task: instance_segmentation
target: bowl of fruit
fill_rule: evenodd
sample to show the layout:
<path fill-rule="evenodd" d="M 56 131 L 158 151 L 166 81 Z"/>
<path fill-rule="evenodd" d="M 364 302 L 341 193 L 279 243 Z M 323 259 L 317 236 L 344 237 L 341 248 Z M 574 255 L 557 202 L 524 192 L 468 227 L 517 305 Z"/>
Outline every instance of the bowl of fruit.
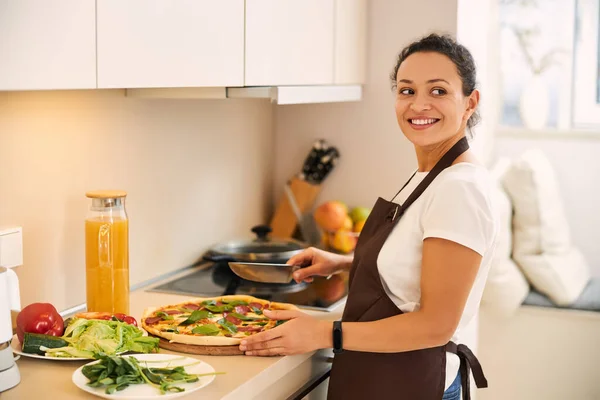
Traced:
<path fill-rule="evenodd" d="M 360 234 L 371 209 L 366 207 L 359 206 L 350 208 L 343 202 L 335 200 L 336 201 L 327 201 L 323 203 L 316 208 L 313 216 L 322 233 L 321 238 L 323 248 L 329 250 L 339 253 L 347 254 L 353 252 L 355 248 Z"/>

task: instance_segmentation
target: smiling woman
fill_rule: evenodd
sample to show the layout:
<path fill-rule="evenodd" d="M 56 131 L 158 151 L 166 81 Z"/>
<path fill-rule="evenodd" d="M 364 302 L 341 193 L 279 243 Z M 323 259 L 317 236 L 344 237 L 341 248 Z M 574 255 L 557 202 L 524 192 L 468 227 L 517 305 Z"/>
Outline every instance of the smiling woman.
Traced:
<path fill-rule="evenodd" d="M 326 276 L 346 270 L 350 271 L 350 287 L 342 320 L 333 323 L 317 320 L 296 310 L 265 312 L 267 318 L 290 321 L 271 330 L 250 336 L 242 341 L 240 349 L 250 355 L 295 354 L 333 346 L 335 355 L 328 390 L 328 399 L 403 398 L 414 400 L 458 399 L 463 390 L 464 399 L 469 399 L 470 369 L 478 387 L 486 387 L 487 383 L 477 359 L 461 341 L 461 334 L 472 322 L 477 312 L 494 251 L 497 231 L 496 213 L 492 203 L 492 181 L 487 171 L 470 150 L 466 133 L 477 121 L 478 92 L 475 88 L 476 75 L 473 59 L 467 49 L 449 37 L 432 34 L 406 47 L 400 54 L 392 74 L 396 98 L 395 110 L 401 131 L 415 149 L 418 167 L 415 172 L 390 201 L 378 198 L 361 232 L 353 256 L 341 256 L 310 248 L 288 260 L 288 264 L 309 265 L 293 273 L 297 282 L 316 276 Z"/>
<path fill-rule="evenodd" d="M 464 131 L 466 126 L 469 131 L 480 119 L 477 109 L 480 93 L 475 89 L 476 81 L 475 65 L 472 57 L 466 48 L 453 45 L 452 38 L 435 35 L 431 35 L 407 47 L 401 52 L 391 75 L 392 88 L 396 93 L 396 113 L 399 125 L 405 135 L 411 135 L 421 146 L 433 143 Z M 435 126 L 435 130 L 428 131 L 427 137 L 421 133 L 415 136 L 413 131 L 422 131 Z M 440 138 L 440 132 L 445 133 Z"/>

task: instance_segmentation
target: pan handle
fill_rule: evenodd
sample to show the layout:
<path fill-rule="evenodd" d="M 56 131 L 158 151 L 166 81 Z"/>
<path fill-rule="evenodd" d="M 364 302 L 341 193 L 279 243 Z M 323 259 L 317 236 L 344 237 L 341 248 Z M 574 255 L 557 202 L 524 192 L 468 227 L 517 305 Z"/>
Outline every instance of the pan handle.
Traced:
<path fill-rule="evenodd" d="M 203 256 L 203 259 L 207 261 L 216 262 L 232 262 L 237 260 L 228 255 L 215 255 L 208 254 Z"/>

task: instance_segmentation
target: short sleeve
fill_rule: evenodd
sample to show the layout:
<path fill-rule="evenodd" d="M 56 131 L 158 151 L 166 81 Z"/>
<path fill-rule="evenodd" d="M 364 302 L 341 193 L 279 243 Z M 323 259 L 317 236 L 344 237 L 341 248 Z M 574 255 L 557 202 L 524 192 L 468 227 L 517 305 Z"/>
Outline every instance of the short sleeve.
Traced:
<path fill-rule="evenodd" d="M 492 206 L 486 188 L 475 182 L 462 179 L 454 179 L 441 182 L 437 187 L 423 213 L 422 219 L 423 239 L 430 237 L 441 238 L 455 242 L 471 249 L 483 256 L 486 251 L 492 244 L 495 230 Z"/>

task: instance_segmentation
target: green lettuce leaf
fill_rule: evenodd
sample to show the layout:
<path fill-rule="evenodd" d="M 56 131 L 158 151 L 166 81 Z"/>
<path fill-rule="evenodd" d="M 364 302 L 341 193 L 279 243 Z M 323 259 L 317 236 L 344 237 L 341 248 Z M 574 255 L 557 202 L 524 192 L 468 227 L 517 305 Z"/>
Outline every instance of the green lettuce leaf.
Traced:
<path fill-rule="evenodd" d="M 119 321 L 78 319 L 74 319 L 67 328 L 62 338 L 68 342 L 70 346 L 54 349 L 47 349 L 46 355 L 52 357 L 81 357 L 94 358 L 97 354 L 109 355 L 113 355 L 130 351 L 142 353 L 148 353 L 158 349 L 158 338 L 143 336 L 143 331 L 135 326 Z"/>

